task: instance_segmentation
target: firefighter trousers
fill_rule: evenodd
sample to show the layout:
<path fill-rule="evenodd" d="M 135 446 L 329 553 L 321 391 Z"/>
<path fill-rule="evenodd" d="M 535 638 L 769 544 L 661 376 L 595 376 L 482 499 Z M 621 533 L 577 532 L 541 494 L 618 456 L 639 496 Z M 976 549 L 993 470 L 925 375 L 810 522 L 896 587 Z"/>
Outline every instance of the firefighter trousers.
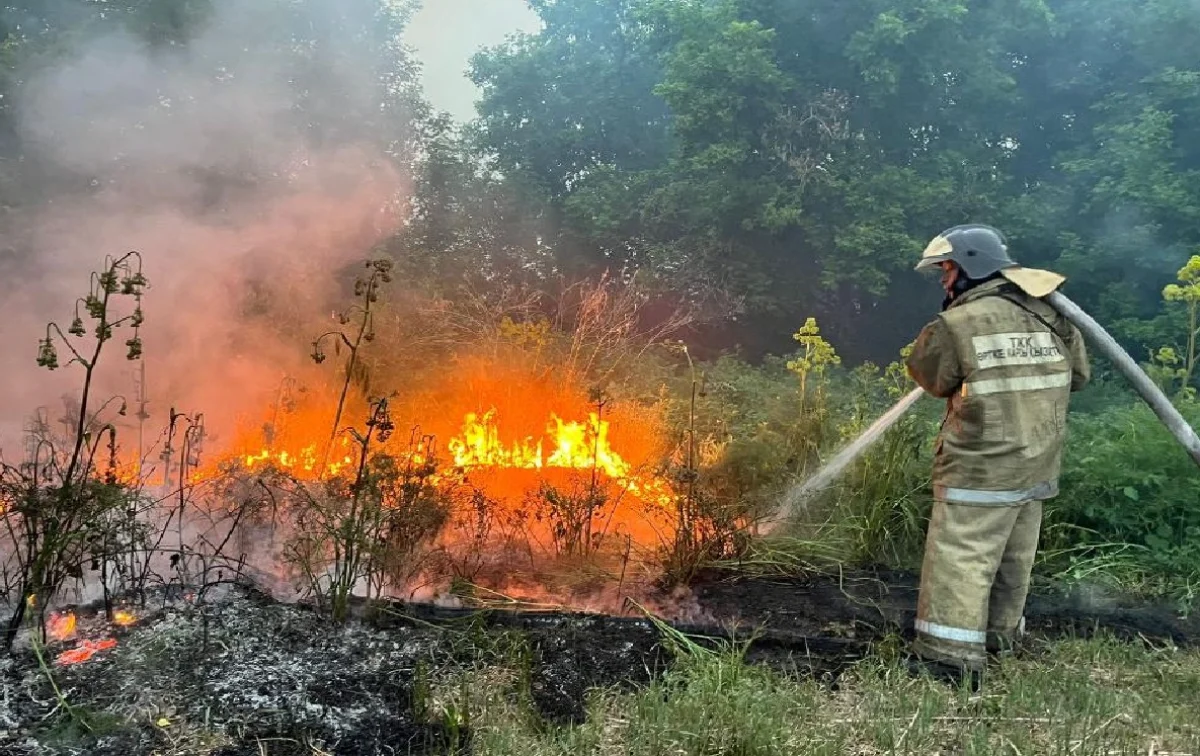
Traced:
<path fill-rule="evenodd" d="M 1005 651 L 1024 630 L 1024 609 L 1041 528 L 1042 504 L 1039 500 L 1004 506 L 977 506 L 935 501 L 927 536 L 918 603 L 914 650 L 922 658 L 978 670 L 985 666 L 988 651 Z"/>

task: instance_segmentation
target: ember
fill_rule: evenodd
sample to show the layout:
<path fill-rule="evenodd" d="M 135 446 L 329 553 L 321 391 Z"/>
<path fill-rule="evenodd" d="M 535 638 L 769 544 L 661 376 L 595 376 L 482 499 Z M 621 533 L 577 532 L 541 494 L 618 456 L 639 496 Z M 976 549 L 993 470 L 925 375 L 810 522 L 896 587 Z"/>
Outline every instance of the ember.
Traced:
<path fill-rule="evenodd" d="M 75 633 L 77 621 L 74 613 L 54 614 L 49 620 L 47 629 L 50 637 L 56 640 L 64 640 L 70 637 Z"/>
<path fill-rule="evenodd" d="M 77 648 L 65 651 L 56 658 L 56 663 L 60 665 L 72 665 L 88 661 L 98 653 L 114 648 L 118 644 L 115 639 L 109 638 L 98 641 L 84 640 Z"/>

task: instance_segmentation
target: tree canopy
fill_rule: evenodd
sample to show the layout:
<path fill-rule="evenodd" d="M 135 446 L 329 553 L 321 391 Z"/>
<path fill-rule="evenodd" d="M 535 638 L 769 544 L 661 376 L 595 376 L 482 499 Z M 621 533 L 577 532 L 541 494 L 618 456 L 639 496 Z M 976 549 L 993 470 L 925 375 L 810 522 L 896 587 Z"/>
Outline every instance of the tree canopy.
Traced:
<path fill-rule="evenodd" d="M 415 172 L 411 222 L 391 245 L 402 271 L 444 290 L 532 285 L 608 272 L 642 280 L 655 291 L 713 315 L 701 340 L 716 348 L 740 345 L 751 355 L 785 348 L 796 325 L 815 315 L 850 360 L 893 355 L 937 305 L 937 287 L 911 271 L 920 248 L 941 229 L 964 222 L 986 222 L 1005 230 L 1018 260 L 1067 274 L 1071 295 L 1142 355 L 1177 333 L 1184 314 L 1162 304 L 1162 290 L 1200 246 L 1200 47 L 1200 4 L 1186 0 L 529 0 L 543 26 L 475 56 L 470 73 L 482 91 L 476 120 L 461 127 L 427 109 L 415 87 L 415 63 L 397 41 L 411 2 L 272 0 L 225 30 L 239 44 L 199 46 L 215 15 L 212 0 L 132 0 L 113 2 L 28 0 L 0 7 L 0 156 L 6 160 L 0 195 L 8 207 L 39 201 L 79 178 L 40 163 L 17 124 L 30 76 L 116 28 L 158 54 L 200 57 L 216 82 L 251 74 L 261 58 L 241 54 L 252 46 L 289 55 L 286 82 L 294 91 L 292 122 L 314 143 L 372 139 Z M 368 66 L 376 87 L 369 97 L 332 86 L 339 70 Z M 194 115 L 177 104 L 174 118 Z"/>
<path fill-rule="evenodd" d="M 910 270 L 922 246 L 941 229 L 963 222 L 987 222 L 1004 229 L 1022 263 L 1052 267 L 1071 277 L 1070 293 L 1134 346 L 1153 341 L 1162 288 L 1198 246 L 1197 117 L 1200 51 L 1188 42 L 1200 29 L 1200 6 L 1189 0 L 790 0 L 532 0 L 544 27 L 475 57 L 472 76 L 482 89 L 478 118 L 462 142 L 515 202 L 502 221 L 517 226 L 537 225 L 538 251 L 521 270 L 544 276 L 607 268 L 641 276 L 697 302 L 736 303 L 737 324 L 721 329 L 729 342 L 760 348 L 779 345 L 807 314 L 819 315 L 850 354 L 891 353 L 927 315 L 937 293 Z"/>

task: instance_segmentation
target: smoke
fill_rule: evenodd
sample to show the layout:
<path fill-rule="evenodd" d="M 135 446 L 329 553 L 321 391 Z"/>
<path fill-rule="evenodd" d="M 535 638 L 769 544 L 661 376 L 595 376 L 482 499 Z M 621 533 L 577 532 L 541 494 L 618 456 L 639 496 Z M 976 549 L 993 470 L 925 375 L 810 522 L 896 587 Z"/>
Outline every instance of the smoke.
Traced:
<path fill-rule="evenodd" d="M 10 241 L 0 295 L 4 349 L 0 360 L 8 388 L 0 399 L 0 446 L 11 447 L 35 405 L 54 405 L 80 382 L 74 367 L 49 374 L 35 365 L 36 346 L 48 319 L 68 325 L 76 298 L 87 293 L 89 275 L 108 257 L 139 250 L 149 279 L 143 333 L 151 425 L 165 422 L 168 408 L 205 413 L 209 428 L 226 428 L 241 414 L 259 409 L 284 376 L 305 371 L 307 342 L 326 327 L 332 308 L 343 304 L 344 271 L 400 227 L 406 206 L 413 119 L 421 113 L 414 67 L 397 40 L 404 12 L 366 0 L 273 1 L 258 3 L 216 3 L 183 43 L 148 44 L 145 36 L 113 22 L 103 25 L 52 66 L 29 71 L 15 108 L 23 161 L 38 164 L 42 184 L 28 191 L 44 198 L 29 208 L 12 211 L 4 222 Z M 136 399 L 120 331 L 106 355 L 101 391 Z"/>

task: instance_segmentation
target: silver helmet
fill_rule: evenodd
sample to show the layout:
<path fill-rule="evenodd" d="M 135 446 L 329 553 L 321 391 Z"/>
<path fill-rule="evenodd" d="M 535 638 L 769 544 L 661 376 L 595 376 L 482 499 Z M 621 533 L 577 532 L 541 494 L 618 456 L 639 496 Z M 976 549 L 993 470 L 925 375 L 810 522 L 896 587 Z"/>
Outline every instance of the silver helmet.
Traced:
<path fill-rule="evenodd" d="M 926 271 L 946 261 L 957 263 L 969 279 L 983 279 L 1003 270 L 1018 267 L 1017 263 L 1010 258 L 1004 236 L 996 229 L 985 225 L 971 224 L 957 226 L 944 231 L 932 240 L 923 253 L 921 261 L 916 266 L 917 271 Z"/>

